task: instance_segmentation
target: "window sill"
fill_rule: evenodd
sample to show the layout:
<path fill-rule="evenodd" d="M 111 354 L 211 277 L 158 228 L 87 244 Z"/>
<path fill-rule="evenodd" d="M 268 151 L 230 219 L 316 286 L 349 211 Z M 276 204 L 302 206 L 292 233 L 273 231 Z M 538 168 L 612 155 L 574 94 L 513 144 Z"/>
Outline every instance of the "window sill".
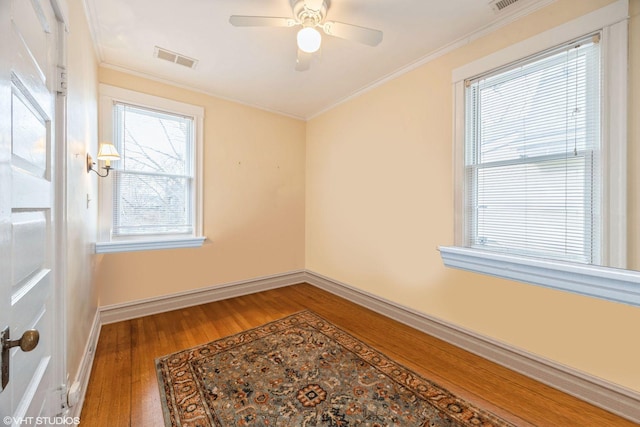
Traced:
<path fill-rule="evenodd" d="M 133 241 L 101 242 L 97 242 L 95 246 L 95 254 L 114 253 L 155 250 L 168 249 L 201 247 L 206 239 L 206 237 L 187 237 L 189 238 L 156 240 L 149 240 L 143 241 L 139 240 Z"/>
<path fill-rule="evenodd" d="M 640 306 L 640 273 L 627 270 L 523 257 L 488 252 L 476 249 L 460 247 L 446 247 L 440 246 L 439 250 L 445 266 L 494 276 L 542 286 L 636 306 Z"/>

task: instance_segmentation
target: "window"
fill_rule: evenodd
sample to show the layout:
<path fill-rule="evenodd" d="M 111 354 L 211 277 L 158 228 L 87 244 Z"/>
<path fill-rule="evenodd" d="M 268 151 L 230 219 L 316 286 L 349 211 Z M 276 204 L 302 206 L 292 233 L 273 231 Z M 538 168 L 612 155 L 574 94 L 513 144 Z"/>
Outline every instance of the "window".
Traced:
<path fill-rule="evenodd" d="M 144 235 L 183 234 L 193 234 L 193 220 L 191 198 L 194 179 L 192 163 L 193 139 L 193 118 L 158 111 L 117 102 L 114 104 L 115 144 L 122 156 L 120 168 L 114 171 L 113 212 L 112 236 L 120 237 Z"/>
<path fill-rule="evenodd" d="M 122 158 L 114 164 L 114 169 L 109 177 L 100 180 L 100 237 L 96 247 L 97 252 L 107 252 L 200 246 L 204 239 L 201 234 L 199 161 L 201 149 L 203 108 L 103 85 L 101 89 L 101 114 L 102 140 L 112 140 Z"/>
<path fill-rule="evenodd" d="M 600 258 L 601 213 L 599 201 L 601 197 L 600 126 L 600 47 L 598 34 L 527 59 L 465 82 L 465 219 L 464 230 L 465 246 L 500 252 L 598 265 Z"/>
<path fill-rule="evenodd" d="M 638 304 L 637 284 L 625 274 L 626 258 L 626 191 L 628 3 L 617 1 L 602 8 L 456 69 L 452 74 L 454 93 L 454 135 L 455 215 L 454 246 L 440 246 L 440 254 L 446 266 L 625 303 Z"/>

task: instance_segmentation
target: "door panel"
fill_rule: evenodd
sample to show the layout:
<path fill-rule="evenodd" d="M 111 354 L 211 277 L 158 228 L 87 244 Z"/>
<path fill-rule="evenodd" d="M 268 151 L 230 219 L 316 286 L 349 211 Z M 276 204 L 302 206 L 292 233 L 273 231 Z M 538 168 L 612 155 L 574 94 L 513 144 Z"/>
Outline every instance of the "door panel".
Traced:
<path fill-rule="evenodd" d="M 12 0 L 12 7 L 13 11 L 12 18 L 14 24 L 18 29 L 18 33 L 26 49 L 21 49 L 21 54 L 27 53 L 38 64 L 43 64 L 40 69 L 44 78 L 38 78 L 38 80 L 46 80 L 46 65 L 48 61 L 48 36 L 51 30 L 51 26 L 47 23 L 44 29 L 39 17 L 43 12 L 42 7 L 34 6 L 34 2 L 30 0 L 26 1 Z"/>
<path fill-rule="evenodd" d="M 11 368 L 12 374 L 11 381 L 9 385 L 16 399 L 14 403 L 16 409 L 13 415 L 16 418 L 24 418 L 29 412 L 37 416 L 44 416 L 37 408 L 41 406 L 42 402 L 32 401 L 34 395 L 38 394 L 42 397 L 46 397 L 50 393 L 46 386 L 50 372 L 50 367 L 51 357 L 46 354 L 46 347 L 39 344 L 35 349 L 27 353 L 23 352 L 18 348 L 12 349 L 11 360 Z M 43 335 L 46 331 L 38 328 L 46 328 L 46 313 L 40 312 L 34 322 L 29 325 L 28 329 L 38 329 Z M 21 373 L 29 373 L 29 375 L 12 375 L 16 372 Z"/>
<path fill-rule="evenodd" d="M 34 325 L 41 316 L 45 309 L 51 294 L 50 290 L 52 286 L 52 275 L 49 269 L 44 269 L 27 282 L 23 288 L 19 288 L 11 297 L 11 304 L 14 314 L 12 324 L 18 332 L 34 328 Z M 43 349 L 47 347 L 45 342 L 41 340 L 36 349 Z M 20 337 L 22 333 L 18 334 L 11 330 L 12 339 L 16 339 Z M 44 331 L 40 331 L 42 336 Z M 22 351 L 19 355 L 23 355 Z"/>
<path fill-rule="evenodd" d="M 40 113 L 29 107 L 30 103 L 22 96 L 15 89 L 12 98 L 12 153 L 14 157 L 14 165 L 31 172 L 34 176 L 44 177 L 47 165 L 47 129 L 46 122 L 43 118 Z"/>
<path fill-rule="evenodd" d="M 32 209 L 43 204 L 37 200 L 45 201 L 52 197 L 51 186 L 49 182 L 24 172 L 24 170 L 14 166 L 12 169 L 12 176 L 11 178 L 13 183 L 12 196 L 13 203 L 12 209 Z"/>
<path fill-rule="evenodd" d="M 33 99 L 31 103 L 34 109 L 41 111 L 43 116 L 53 117 L 53 107 L 50 90 L 52 86 L 49 80 L 49 76 L 53 74 L 50 63 L 52 54 L 44 55 L 34 56 L 23 36 L 22 29 L 14 20 L 11 25 L 11 38 L 13 59 L 12 64 L 12 82 L 18 90 L 17 92 Z M 54 35 L 43 33 L 50 43 Z M 23 3 L 28 4 L 31 2 L 26 1 L 12 0 L 13 3 Z M 14 76 L 18 76 L 17 80 Z"/>
<path fill-rule="evenodd" d="M 46 213 L 39 211 L 23 211 L 12 213 L 12 240 L 14 251 L 14 257 L 12 258 L 13 282 L 14 293 L 17 288 L 24 288 L 24 283 L 29 277 L 35 275 L 40 272 L 45 262 L 45 258 L 47 242 L 47 222 Z"/>

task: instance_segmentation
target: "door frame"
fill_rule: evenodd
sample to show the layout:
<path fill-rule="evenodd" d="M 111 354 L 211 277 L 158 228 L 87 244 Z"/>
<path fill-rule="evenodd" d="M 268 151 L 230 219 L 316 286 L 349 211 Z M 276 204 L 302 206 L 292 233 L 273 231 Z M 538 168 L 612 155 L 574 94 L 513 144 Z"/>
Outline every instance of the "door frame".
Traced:
<path fill-rule="evenodd" d="M 56 402 L 60 405 L 58 412 L 62 415 L 67 415 L 69 411 L 67 395 L 69 386 L 67 363 L 67 337 L 66 298 L 67 264 L 67 115 L 67 74 L 66 70 L 67 60 L 66 56 L 68 25 L 66 0 L 49 0 L 57 21 L 57 25 L 55 85 L 53 89 L 55 96 L 54 112 L 55 116 L 55 149 L 52 160 L 55 165 L 53 180 L 54 202 L 54 221 L 53 262 L 55 266 L 53 307 L 54 331 L 57 331 L 58 337 L 53 343 L 52 353 L 53 357 L 53 367 L 52 383 L 55 387 Z"/>

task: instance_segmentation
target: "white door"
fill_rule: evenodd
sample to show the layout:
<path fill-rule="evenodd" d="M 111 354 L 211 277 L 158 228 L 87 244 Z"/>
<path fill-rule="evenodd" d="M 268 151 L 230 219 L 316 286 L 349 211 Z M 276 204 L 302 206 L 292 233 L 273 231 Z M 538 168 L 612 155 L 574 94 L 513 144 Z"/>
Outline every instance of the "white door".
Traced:
<path fill-rule="evenodd" d="M 26 330 L 39 330 L 39 344 L 31 351 L 23 351 L 19 346 L 3 351 L 2 368 L 8 375 L 4 375 L 6 384 L 0 395 L 0 425 L 35 425 L 38 417 L 51 417 L 62 412 L 54 378 L 59 360 L 53 357 L 54 341 L 62 335 L 54 308 L 58 294 L 54 273 L 55 215 L 54 121 L 55 103 L 55 74 L 58 51 L 58 25 L 49 0 L 0 0 L 0 332 L 8 328 L 11 340 L 19 340 Z M 54 424 L 41 418 L 40 424 Z"/>

